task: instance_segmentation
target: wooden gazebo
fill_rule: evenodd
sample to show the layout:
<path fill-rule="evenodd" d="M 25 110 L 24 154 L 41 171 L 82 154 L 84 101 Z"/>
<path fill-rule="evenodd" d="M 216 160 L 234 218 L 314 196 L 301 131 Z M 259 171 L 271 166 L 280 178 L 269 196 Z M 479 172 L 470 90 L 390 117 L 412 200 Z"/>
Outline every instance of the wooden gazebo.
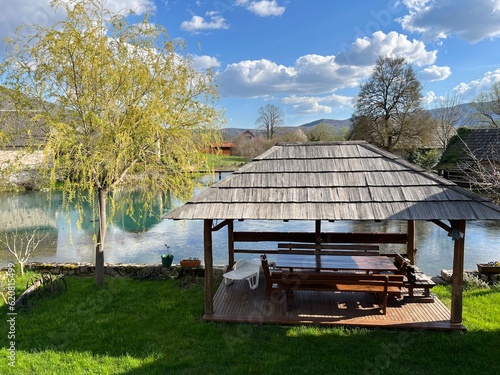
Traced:
<path fill-rule="evenodd" d="M 466 222 L 470 220 L 500 220 L 500 207 L 486 199 L 449 181 L 412 164 L 395 155 L 379 149 L 363 141 L 354 142 L 278 144 L 226 178 L 212 186 L 179 208 L 168 214 L 166 218 L 180 220 L 204 219 L 205 307 L 205 315 L 211 315 L 214 309 L 213 292 L 212 232 L 228 227 L 228 264 L 234 264 L 235 242 L 246 241 L 280 241 L 322 243 L 395 243 L 406 244 L 408 257 L 414 263 L 415 243 L 415 220 L 431 221 L 448 232 L 454 241 L 452 289 L 451 324 L 462 324 L 462 292 Z M 363 220 L 370 221 L 403 220 L 407 222 L 407 233 L 356 233 L 322 232 L 321 221 L 335 221 L 339 220 Z M 282 232 L 234 232 L 233 220 L 309 220 L 315 222 L 315 232 L 286 233 Z"/>

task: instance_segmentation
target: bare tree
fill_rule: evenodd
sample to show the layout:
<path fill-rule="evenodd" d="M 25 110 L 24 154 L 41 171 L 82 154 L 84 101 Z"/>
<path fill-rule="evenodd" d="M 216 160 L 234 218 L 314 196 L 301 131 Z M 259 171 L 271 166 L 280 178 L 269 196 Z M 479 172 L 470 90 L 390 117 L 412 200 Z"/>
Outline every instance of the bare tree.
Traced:
<path fill-rule="evenodd" d="M 29 258 L 35 251 L 41 242 L 48 237 L 48 233 L 43 234 L 39 232 L 40 228 L 36 228 L 31 231 L 27 229 L 23 230 L 16 228 L 13 232 L 5 232 L 4 239 L 0 239 L 0 243 L 4 244 L 9 252 L 15 257 L 16 261 L 20 266 L 21 275 L 24 275 L 24 267 Z"/>
<path fill-rule="evenodd" d="M 471 188 L 478 190 L 489 196 L 497 202 L 500 202 L 500 132 L 494 132 L 484 144 L 479 148 L 468 147 L 467 140 L 463 141 L 466 156 L 462 158 L 458 165 L 467 178 Z M 488 131 L 486 128 L 479 131 Z"/>
<path fill-rule="evenodd" d="M 280 133 L 279 135 L 275 137 L 276 143 L 280 142 L 297 143 L 307 142 L 308 141 L 308 137 L 307 136 L 301 128 L 297 128 L 293 129 L 289 129 L 281 132 Z"/>
<path fill-rule="evenodd" d="M 475 116 L 480 124 L 490 127 L 499 128 L 500 126 L 500 82 L 496 82 L 492 87 L 493 88 L 489 92 L 481 94 L 472 102 L 472 105 L 475 110 Z"/>
<path fill-rule="evenodd" d="M 269 140 L 262 137 L 256 137 L 251 139 L 245 139 L 243 138 L 236 140 L 234 149 L 235 155 L 238 155 L 246 157 L 248 161 L 261 154 L 276 144 L 275 140 Z"/>
<path fill-rule="evenodd" d="M 344 128 L 337 132 L 335 128 L 329 126 L 324 122 L 322 122 L 312 128 L 307 134 L 309 141 L 340 141 L 345 140 L 347 131 L 348 133 L 348 128 Z"/>
<path fill-rule="evenodd" d="M 14 256 L 16 261 L 20 266 L 21 275 L 24 275 L 24 266 L 30 257 L 41 243 L 48 237 L 49 233 L 43 229 L 54 227 L 55 224 L 52 219 L 45 215 L 41 208 L 32 208 L 28 209 L 16 206 L 9 208 L 4 214 L 4 219 L 1 226 L 2 233 L 0 236 L 0 243 Z"/>
<path fill-rule="evenodd" d="M 258 128 L 264 131 L 267 139 L 272 139 L 275 135 L 278 128 L 284 124 L 284 117 L 283 113 L 281 109 L 271 104 L 267 104 L 267 105 L 259 108 L 259 116 L 256 121 Z"/>
<path fill-rule="evenodd" d="M 466 176 L 472 188 L 479 190 L 492 198 L 496 203 L 500 203 L 500 166 L 499 162 L 494 160 L 500 157 L 498 150 L 497 152 L 497 156 L 485 160 L 481 160 L 474 156 L 472 152 L 468 153 L 470 159 L 459 166 Z"/>
<path fill-rule="evenodd" d="M 456 94 L 447 94 L 446 96 L 439 99 L 433 103 L 434 107 L 432 111 L 433 115 L 432 115 L 436 123 L 436 131 L 435 135 L 441 144 L 442 148 L 445 150 L 451 137 L 456 134 L 455 128 L 465 116 L 464 110 L 462 106 L 460 97 Z"/>
<path fill-rule="evenodd" d="M 379 57 L 369 81 L 361 85 L 360 92 L 355 101 L 355 109 L 352 120 L 350 139 L 363 139 L 390 151 L 397 149 L 402 150 L 410 150 L 418 147 L 428 141 L 432 135 L 432 128 L 429 115 L 422 107 L 422 87 L 411 65 L 402 57 Z"/>

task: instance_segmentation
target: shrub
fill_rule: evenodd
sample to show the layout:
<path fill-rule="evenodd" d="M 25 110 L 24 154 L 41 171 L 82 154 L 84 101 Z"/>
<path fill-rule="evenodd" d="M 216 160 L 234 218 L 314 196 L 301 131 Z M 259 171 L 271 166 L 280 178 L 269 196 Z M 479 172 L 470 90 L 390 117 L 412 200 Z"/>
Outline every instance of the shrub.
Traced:
<path fill-rule="evenodd" d="M 490 288 L 489 284 L 475 275 L 470 273 L 466 273 L 465 275 L 464 273 L 463 286 L 464 290 L 489 289 Z"/>

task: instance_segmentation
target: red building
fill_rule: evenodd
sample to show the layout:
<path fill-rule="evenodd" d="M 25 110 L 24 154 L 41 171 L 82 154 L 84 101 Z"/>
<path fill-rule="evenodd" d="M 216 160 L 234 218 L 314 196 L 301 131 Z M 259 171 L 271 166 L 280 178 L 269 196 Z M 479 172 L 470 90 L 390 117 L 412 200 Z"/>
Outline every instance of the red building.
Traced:
<path fill-rule="evenodd" d="M 227 155 L 228 156 L 232 155 L 232 150 L 234 147 L 234 143 L 227 142 L 220 144 L 212 144 L 209 152 L 215 154 Z"/>

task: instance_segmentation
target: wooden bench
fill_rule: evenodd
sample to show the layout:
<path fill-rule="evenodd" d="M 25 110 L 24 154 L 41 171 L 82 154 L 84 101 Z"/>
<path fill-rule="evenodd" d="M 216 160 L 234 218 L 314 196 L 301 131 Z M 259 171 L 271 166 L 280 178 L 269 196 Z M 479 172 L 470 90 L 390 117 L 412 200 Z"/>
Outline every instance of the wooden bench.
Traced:
<path fill-rule="evenodd" d="M 411 265 L 409 260 L 398 254 L 396 254 L 394 263 L 398 269 L 397 274 L 404 275 L 405 277 L 403 286 L 407 288 L 409 295 L 404 297 L 404 302 L 427 302 L 431 303 L 434 302 L 434 298 L 430 295 L 430 291 L 436 284 L 426 275 L 418 269 L 418 267 Z M 414 289 L 423 289 L 423 295 L 414 295 Z"/>
<path fill-rule="evenodd" d="M 420 303 L 425 302 L 430 303 L 434 302 L 434 298 L 431 296 L 430 291 L 436 284 L 426 275 L 418 269 L 419 268 L 410 264 L 407 268 L 407 277 L 404 283 L 404 285 L 408 290 L 409 295 L 404 298 L 404 302 L 418 302 Z M 419 295 L 414 295 L 414 289 L 423 289 L 423 294 Z"/>
<path fill-rule="evenodd" d="M 434 303 L 434 298 L 430 295 L 430 290 L 436 285 L 434 281 L 424 275 L 426 277 L 421 277 L 413 281 L 405 281 L 404 285 L 408 290 L 409 295 L 404 297 L 404 302 L 418 302 L 423 303 L 421 302 Z M 414 295 L 414 289 L 423 289 L 423 295 Z"/>
<path fill-rule="evenodd" d="M 278 243 L 278 252 L 285 252 L 291 254 L 303 254 L 320 253 L 326 255 L 343 255 L 360 256 L 366 255 L 368 256 L 373 255 L 380 256 L 379 245 L 370 245 L 360 244 L 356 245 L 350 244 L 344 244 L 340 245 L 336 244 L 324 244 L 296 243 Z"/>
<path fill-rule="evenodd" d="M 368 275 L 358 274 L 351 274 L 328 272 L 284 272 L 282 271 L 270 272 L 266 257 L 262 255 L 262 270 L 265 276 L 267 293 L 285 292 L 287 310 L 290 310 L 293 298 L 293 291 L 298 290 L 323 291 L 357 292 L 372 293 L 380 295 L 380 307 L 384 315 L 386 314 L 387 300 L 390 295 L 401 296 L 401 289 L 403 285 L 403 275 L 390 275 L 372 274 Z"/>

